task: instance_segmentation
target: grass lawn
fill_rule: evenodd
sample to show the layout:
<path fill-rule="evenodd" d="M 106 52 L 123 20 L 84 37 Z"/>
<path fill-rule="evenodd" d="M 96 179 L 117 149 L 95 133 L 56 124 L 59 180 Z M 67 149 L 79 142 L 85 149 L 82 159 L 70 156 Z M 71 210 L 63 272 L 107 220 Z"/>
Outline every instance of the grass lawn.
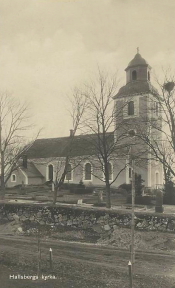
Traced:
<path fill-rule="evenodd" d="M 40 187 L 31 187 L 29 186 L 22 190 L 20 188 L 16 189 L 7 189 L 5 199 L 10 200 L 15 199 L 20 200 L 18 199 L 25 200 L 30 200 L 44 202 L 48 202 L 48 201 L 52 202 L 53 196 L 53 192 L 51 192 L 50 188 L 46 186 Z M 89 204 L 93 204 L 98 203 L 98 195 L 96 194 L 91 193 L 85 194 L 74 194 L 69 192 L 69 190 L 63 190 L 59 192 L 58 191 L 57 202 L 73 204 L 77 204 L 78 200 L 82 199 L 83 203 Z M 126 203 L 126 198 L 120 194 L 116 193 L 117 194 L 111 194 L 111 199 L 112 205 L 121 205 L 125 203 Z M 103 199 L 104 203 L 106 201 L 106 197 L 104 195 Z"/>
<path fill-rule="evenodd" d="M 37 276 L 37 245 L 32 242 L 22 242 L 18 243 L 17 239 L 15 241 L 3 240 L 0 237 L 1 251 L 0 255 L 1 287 L 4 288 L 41 288 L 72 288 L 70 287 L 79 288 L 129 288 L 128 269 L 127 265 L 129 255 L 124 251 L 119 251 L 102 247 L 81 245 L 69 243 L 70 244 L 55 242 L 54 245 L 50 243 L 42 243 L 42 269 L 41 274 L 47 276 L 51 274 L 48 261 L 49 257 L 48 251 L 51 244 L 53 248 L 53 267 L 55 279 L 51 280 L 42 280 L 44 279 L 34 281 L 30 280 L 18 280 L 10 279 L 10 275 L 20 275 Z M 173 269 L 174 261 L 173 257 L 169 256 L 149 255 L 139 255 L 137 255 L 136 264 L 136 272 L 134 276 L 134 288 L 172 288 L 175 282 L 174 275 L 168 271 Z M 164 259 L 166 259 L 166 264 L 164 267 Z"/>

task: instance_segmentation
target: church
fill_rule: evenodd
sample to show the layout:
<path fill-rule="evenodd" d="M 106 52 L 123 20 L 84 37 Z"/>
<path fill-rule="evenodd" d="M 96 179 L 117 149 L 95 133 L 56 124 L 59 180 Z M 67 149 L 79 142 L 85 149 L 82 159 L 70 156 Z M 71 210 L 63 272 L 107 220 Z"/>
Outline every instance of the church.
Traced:
<path fill-rule="evenodd" d="M 116 129 L 109 134 L 110 141 L 115 141 L 122 133 L 129 134 L 125 141 L 131 144 L 127 146 L 132 148 L 132 153 L 136 155 L 141 155 L 141 157 L 136 156 L 137 160 L 135 171 L 143 178 L 145 187 L 153 188 L 163 184 L 163 171 L 162 166 L 157 160 L 152 158 L 151 152 L 143 140 L 143 137 L 130 137 L 132 130 L 138 136 L 149 135 L 151 141 L 157 140 L 161 140 L 162 136 L 160 131 L 151 127 L 150 123 L 153 121 L 161 126 L 161 112 L 159 108 L 158 93 L 151 83 L 151 67 L 146 60 L 142 57 L 137 49 L 136 55 L 129 63 L 125 70 L 126 74 L 126 84 L 120 88 L 117 94 L 113 97 L 115 112 L 118 117 L 114 120 Z M 45 139 L 37 139 L 27 151 L 22 159 L 18 169 L 13 172 L 7 184 L 9 188 L 23 183 L 26 185 L 41 185 L 48 181 L 54 181 L 63 172 L 65 160 L 71 135 L 64 137 Z M 85 186 L 92 185 L 104 185 L 104 174 L 97 167 L 98 158 L 96 159 L 94 150 L 92 146 L 88 141 L 90 135 L 79 135 L 74 137 L 71 158 L 68 165 L 67 173 L 65 178 L 65 182 L 72 183 L 77 183 L 83 182 Z M 132 168 L 130 164 L 130 157 L 131 149 L 128 149 L 126 154 L 119 153 L 112 158 L 109 164 L 109 177 L 113 187 L 117 187 L 124 183 L 128 184 L 131 182 Z M 90 136 L 95 138 L 95 135 Z"/>

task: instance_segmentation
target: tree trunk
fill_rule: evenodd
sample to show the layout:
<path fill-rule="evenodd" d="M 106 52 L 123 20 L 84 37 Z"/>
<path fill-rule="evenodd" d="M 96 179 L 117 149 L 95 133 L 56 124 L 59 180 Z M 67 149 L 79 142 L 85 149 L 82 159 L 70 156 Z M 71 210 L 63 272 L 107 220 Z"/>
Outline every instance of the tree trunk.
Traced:
<path fill-rule="evenodd" d="M 1 195 L 0 193 L 1 199 L 4 199 L 5 193 L 5 181 L 4 166 L 4 151 L 1 151 Z"/>
<path fill-rule="evenodd" d="M 53 205 L 55 205 L 57 201 L 57 187 L 55 187 L 54 190 L 53 201 Z"/>
<path fill-rule="evenodd" d="M 107 157 L 104 161 L 105 171 L 105 176 L 106 192 L 106 208 L 109 208 L 110 210 L 111 206 L 111 200 L 110 189 L 109 174 L 109 169 Z"/>
<path fill-rule="evenodd" d="M 66 158 L 64 170 L 62 175 L 58 183 L 56 180 L 55 190 L 54 188 L 53 204 L 55 205 L 57 200 L 57 193 L 60 189 L 61 190 L 63 184 L 65 179 L 65 177 L 67 173 L 67 166 L 69 162 L 69 156 L 66 156 Z"/>
<path fill-rule="evenodd" d="M 57 201 L 57 194 L 60 187 L 59 188 L 59 184 L 56 180 L 56 183 L 54 183 L 54 187 L 53 200 L 53 205 L 55 205 Z"/>
<path fill-rule="evenodd" d="M 108 183 L 106 183 L 106 208 L 110 208 L 109 209 L 111 208 L 111 204 L 110 189 L 110 184 Z"/>

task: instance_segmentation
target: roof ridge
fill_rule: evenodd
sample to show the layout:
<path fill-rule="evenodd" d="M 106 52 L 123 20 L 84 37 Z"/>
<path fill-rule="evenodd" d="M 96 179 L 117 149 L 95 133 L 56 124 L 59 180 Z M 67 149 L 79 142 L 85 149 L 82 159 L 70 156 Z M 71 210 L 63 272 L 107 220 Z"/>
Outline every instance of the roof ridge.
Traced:
<path fill-rule="evenodd" d="M 34 141 L 41 140 L 52 140 L 56 139 L 54 140 L 63 139 L 70 138 L 70 136 L 62 136 L 60 137 L 55 137 L 51 138 L 53 137 L 47 138 L 39 138 Z M 89 134 L 81 134 L 73 136 L 74 138 L 79 137 L 83 137 L 84 135 L 84 137 L 88 136 L 97 135 L 97 133 L 91 133 Z M 113 133 L 113 131 L 109 132 L 105 132 L 108 133 Z M 102 134 L 101 132 L 100 134 Z"/>

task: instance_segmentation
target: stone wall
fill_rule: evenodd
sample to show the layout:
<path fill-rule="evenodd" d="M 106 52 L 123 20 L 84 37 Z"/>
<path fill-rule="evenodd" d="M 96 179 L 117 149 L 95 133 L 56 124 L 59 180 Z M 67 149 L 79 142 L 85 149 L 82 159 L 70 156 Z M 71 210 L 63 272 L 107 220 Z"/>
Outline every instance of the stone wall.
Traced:
<path fill-rule="evenodd" d="M 36 223 L 42 225 L 46 225 L 54 227 L 71 227 L 81 229 L 92 229 L 98 233 L 103 233 L 103 231 L 108 231 L 112 233 L 115 229 L 120 227 L 125 228 L 130 228 L 131 222 L 131 211 L 118 211 L 110 210 L 99 208 L 86 208 L 74 206 L 57 206 L 59 207 L 51 206 L 35 205 L 13 204 L 0 204 L 0 220 L 17 221 L 20 223 L 25 223 L 26 221 L 29 223 Z M 139 212 L 135 214 L 135 226 L 136 230 L 168 232 L 175 233 L 175 216 L 145 212 Z"/>

